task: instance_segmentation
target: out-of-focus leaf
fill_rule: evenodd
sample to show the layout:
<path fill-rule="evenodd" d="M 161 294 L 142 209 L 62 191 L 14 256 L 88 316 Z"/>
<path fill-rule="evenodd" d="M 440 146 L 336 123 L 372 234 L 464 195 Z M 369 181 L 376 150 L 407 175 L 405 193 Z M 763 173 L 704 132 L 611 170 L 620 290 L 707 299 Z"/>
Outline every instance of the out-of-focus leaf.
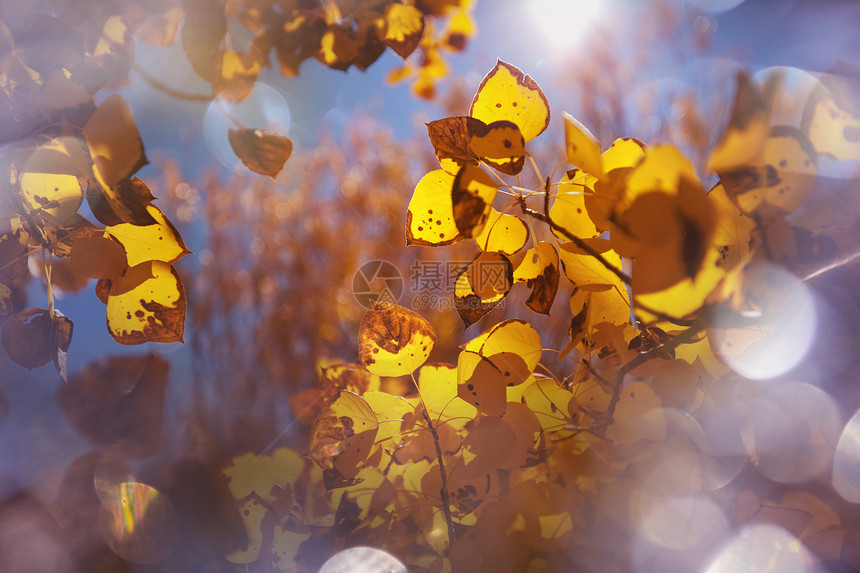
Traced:
<path fill-rule="evenodd" d="M 719 174 L 728 195 L 743 212 L 761 221 L 766 222 L 781 218 L 798 208 L 806 201 L 814 186 L 817 170 L 817 153 L 808 139 L 799 129 L 787 126 L 775 126 L 764 143 L 761 153 L 747 164 L 735 170 Z"/>
<path fill-rule="evenodd" d="M 720 141 L 711 153 L 708 164 L 708 170 L 718 173 L 735 169 L 743 166 L 758 156 L 768 136 L 770 129 L 769 123 L 774 101 L 779 91 L 781 79 L 778 75 L 770 75 L 761 87 L 755 86 L 748 73 L 742 72 L 737 74 L 735 99 L 729 122 Z"/>
<path fill-rule="evenodd" d="M 243 100 L 253 89 L 258 73 L 266 62 L 266 58 L 252 47 L 251 51 L 243 53 L 232 50 L 223 51 L 222 71 L 220 80 L 217 86 L 218 95 L 226 101 L 235 102 Z"/>
<path fill-rule="evenodd" d="M 470 107 L 470 116 L 489 124 L 498 121 L 509 121 L 517 126 L 525 141 L 530 141 L 544 131 L 549 124 L 550 112 L 547 98 L 535 81 L 513 65 L 499 60 L 494 68 L 486 75 L 478 89 Z"/>
<path fill-rule="evenodd" d="M 407 210 L 406 234 L 408 245 L 439 246 L 450 244 L 462 239 L 455 222 L 451 198 L 454 180 L 454 176 L 441 168 L 427 173 L 418 183 L 415 188 Z"/>
<path fill-rule="evenodd" d="M 323 469 L 333 471 L 339 480 L 349 480 L 357 475 L 373 448 L 379 424 L 375 413 L 363 398 L 344 390 L 331 397 L 324 405 L 311 432 L 306 450 L 308 455 Z"/>
<path fill-rule="evenodd" d="M 118 242 L 106 237 L 93 236 L 79 238 L 72 244 L 69 262 L 73 271 L 83 276 L 98 279 L 108 279 L 118 277 L 129 266 L 124 248 Z"/>
<path fill-rule="evenodd" d="M 436 335 L 434 328 L 428 321 L 416 313 L 397 305 L 381 304 L 366 313 L 359 327 L 359 357 L 362 364 L 372 373 L 381 376 L 398 376 L 410 374 L 424 363 L 435 345 Z"/>
<path fill-rule="evenodd" d="M 860 160 L 860 98 L 856 80 L 852 80 L 850 76 L 831 73 L 822 77 L 821 82 L 813 90 L 805 107 L 802 122 L 802 129 L 818 153 L 830 156 L 838 160 Z"/>
<path fill-rule="evenodd" d="M 424 16 L 420 10 L 408 4 L 392 3 L 385 8 L 385 33 L 383 42 L 402 58 L 407 58 L 417 47 L 424 32 Z"/>
<path fill-rule="evenodd" d="M 232 149 L 246 167 L 254 172 L 268 176 L 274 179 L 281 170 L 292 152 L 293 146 L 292 141 L 287 137 L 278 135 L 267 131 L 255 129 L 231 129 L 228 133 L 228 138 Z"/>
<path fill-rule="evenodd" d="M 201 78 L 214 85 L 221 79 L 221 42 L 227 30 L 227 23 L 224 6 L 220 0 L 185 0 L 184 5 L 185 17 L 181 32 L 181 43 L 189 62 L 194 70 Z"/>
<path fill-rule="evenodd" d="M 128 219 L 132 207 L 124 204 L 121 199 L 115 196 L 114 191 L 122 180 L 128 178 L 144 165 L 148 163 L 139 133 L 126 103 L 120 95 L 114 94 L 105 99 L 90 118 L 84 128 L 84 136 L 94 162 L 93 172 L 101 184 L 109 202 L 119 216 L 128 222 L 135 222 Z"/>
<path fill-rule="evenodd" d="M 12 299 L 12 291 L 4 284 L 0 283 L 0 327 L 13 312 Z"/>
<path fill-rule="evenodd" d="M 127 269 L 121 278 L 112 280 L 107 306 L 107 326 L 112 337 L 122 344 L 132 345 L 147 342 L 182 342 L 186 309 L 186 301 L 185 292 L 179 276 L 169 264 L 159 261 L 148 261 Z"/>
<path fill-rule="evenodd" d="M 54 360 L 61 377 L 65 378 L 65 358 L 71 341 L 73 326 L 71 321 L 58 312 L 52 317 L 49 310 L 29 308 L 7 318 L 2 327 L 2 343 L 7 354 L 14 362 L 28 369 L 36 368 Z"/>
<path fill-rule="evenodd" d="M 135 37 L 147 43 L 157 46 L 166 47 L 172 45 L 175 39 L 182 17 L 182 12 L 179 6 L 171 6 L 163 12 L 149 16 L 135 31 Z"/>
<path fill-rule="evenodd" d="M 94 443 L 102 446 L 117 445 L 124 455 L 138 458 L 150 456 L 160 449 L 164 394 L 166 386 L 169 364 L 154 353 L 142 356 L 120 356 L 106 357 L 88 364 L 78 373 L 70 376 L 69 382 L 58 390 L 58 402 L 73 428 Z"/>
<path fill-rule="evenodd" d="M 456 279 L 454 297 L 455 306 L 466 327 L 476 322 L 501 302 L 510 290 L 513 282 L 513 269 L 509 258 L 504 253 L 487 251 L 479 254 L 465 267 L 461 270 Z"/>
<path fill-rule="evenodd" d="M 83 199 L 83 190 L 76 176 L 64 174 L 27 172 L 22 175 L 20 181 L 22 194 L 31 209 L 53 224 L 62 224 L 75 214 Z"/>

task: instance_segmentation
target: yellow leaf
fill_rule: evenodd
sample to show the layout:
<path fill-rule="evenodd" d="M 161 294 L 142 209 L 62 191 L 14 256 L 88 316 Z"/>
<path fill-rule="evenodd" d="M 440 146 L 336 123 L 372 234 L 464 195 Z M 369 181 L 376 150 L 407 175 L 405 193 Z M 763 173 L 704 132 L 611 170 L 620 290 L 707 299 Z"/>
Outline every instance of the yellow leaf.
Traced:
<path fill-rule="evenodd" d="M 390 3 L 385 10 L 385 33 L 383 42 L 402 58 L 406 59 L 418 46 L 424 31 L 424 14 L 412 5 L 396 3 Z"/>
<path fill-rule="evenodd" d="M 249 564 L 258 560 L 263 544 L 263 520 L 269 510 L 267 509 L 265 505 L 255 498 L 250 498 L 240 506 L 240 512 L 248 537 L 248 546 L 244 549 L 236 550 L 225 556 L 226 560 L 236 564 Z"/>
<path fill-rule="evenodd" d="M 53 224 L 61 225 L 76 213 L 83 200 L 83 191 L 76 176 L 64 174 L 27 172 L 22 175 L 20 181 L 21 190 L 26 201 L 31 209 Z"/>
<path fill-rule="evenodd" d="M 476 416 L 477 411 L 473 405 L 469 404 L 458 397 L 457 376 L 457 368 L 448 364 L 429 364 L 421 367 L 418 374 L 418 387 L 423 402 L 431 419 L 436 423 L 443 420 L 448 424 L 453 424 L 455 428 L 461 428 L 467 422 Z"/>
<path fill-rule="evenodd" d="M 343 390 L 331 397 L 324 405 L 312 429 L 306 449 L 308 456 L 322 468 L 334 473 L 341 480 L 349 480 L 357 475 L 373 448 L 379 424 L 375 413 L 364 399 L 348 391 Z"/>
<path fill-rule="evenodd" d="M 300 545 L 306 540 L 310 538 L 311 533 L 299 533 L 284 529 L 279 525 L 275 525 L 274 530 L 272 553 L 272 565 L 275 570 L 286 573 L 290 573 L 297 570 L 297 564 L 295 560 L 299 552 Z"/>
<path fill-rule="evenodd" d="M 489 251 L 481 253 L 470 263 L 459 272 L 455 284 L 455 307 L 467 327 L 478 320 L 499 304 L 508 293 L 512 285 L 512 265 L 507 256 L 502 253 Z"/>
<path fill-rule="evenodd" d="M 582 171 L 574 169 L 567 172 L 558 184 L 556 198 L 550 210 L 550 216 L 555 223 L 579 238 L 589 238 L 596 237 L 600 233 L 590 216 L 586 206 L 586 195 L 595 193 L 593 188 L 596 179 Z M 553 229 L 553 233 L 562 241 L 570 240 L 564 235 Z M 590 189 L 587 184 L 591 185 Z"/>
<path fill-rule="evenodd" d="M 133 267 L 147 261 L 161 261 L 167 263 L 174 263 L 186 254 L 190 253 L 176 230 L 159 209 L 152 205 L 147 205 L 146 210 L 156 223 L 143 226 L 124 223 L 106 227 L 106 234 L 120 243 L 125 250 L 129 266 Z"/>
<path fill-rule="evenodd" d="M 733 171 L 720 174 L 722 183 L 728 195 L 743 212 L 754 217 L 760 222 L 769 222 L 783 217 L 800 207 L 809 196 L 814 185 L 817 171 L 817 155 L 808 139 L 799 129 L 786 126 L 776 126 L 771 132 L 758 156 L 747 164 Z"/>
<path fill-rule="evenodd" d="M 472 102 L 469 115 L 488 124 L 501 120 L 510 121 L 518 126 L 525 141 L 530 141 L 544 131 L 549 124 L 550 112 L 547 98 L 535 81 L 513 65 L 499 60 L 494 68 L 485 76 Z"/>
<path fill-rule="evenodd" d="M 558 385 L 554 380 L 543 378 L 536 378 L 525 390 L 523 397 L 524 403 L 535 413 L 542 428 L 548 431 L 555 431 L 562 430 L 571 420 L 570 411 L 576 402 L 572 393 Z"/>
<path fill-rule="evenodd" d="M 813 91 L 805 108 L 802 124 L 803 130 L 818 153 L 827 155 L 838 160 L 860 160 L 860 117 L 857 108 L 849 103 L 853 96 L 848 81 L 836 74 L 825 75 L 821 82 Z"/>
<path fill-rule="evenodd" d="M 695 169 L 689 159 L 677 148 L 668 144 L 662 144 L 647 149 L 628 176 L 624 187 L 624 191 L 615 206 L 614 211 L 617 215 L 623 213 L 630 208 L 639 196 L 648 193 L 659 192 L 671 195 L 677 194 L 683 181 L 699 182 Z"/>
<path fill-rule="evenodd" d="M 487 220 L 498 189 L 496 184 L 482 168 L 474 164 L 466 164 L 459 171 L 454 180 L 452 191 L 452 202 L 454 219 L 460 234 L 465 237 L 470 238 L 475 235 L 480 234 Z"/>
<path fill-rule="evenodd" d="M 599 142 L 588 129 L 573 117 L 565 112 L 563 116 L 565 124 L 565 142 L 568 161 L 586 172 L 599 178 L 603 176 L 603 167 L 601 157 L 601 147 Z"/>
<path fill-rule="evenodd" d="M 527 322 L 519 319 L 509 319 L 494 326 L 468 342 L 463 346 L 464 350 L 476 353 L 490 360 L 503 375 L 506 379 L 506 386 L 519 384 L 527 380 L 539 362 L 543 351 L 539 335 L 535 329 Z"/>
<path fill-rule="evenodd" d="M 407 245 L 435 246 L 447 245 L 462 239 L 455 222 L 451 198 L 454 180 L 454 175 L 450 174 L 444 170 L 439 169 L 430 172 L 423 177 L 416 186 L 407 211 L 407 221 L 406 225 Z"/>
<path fill-rule="evenodd" d="M 526 282 L 527 286 L 532 289 L 531 296 L 526 300 L 526 305 L 536 312 L 548 315 L 557 292 L 559 281 L 559 257 L 554 245 L 542 241 L 534 248 L 527 251 L 521 263 L 514 272 L 513 277 L 515 282 Z"/>
<path fill-rule="evenodd" d="M 525 162 L 525 143 L 523 135 L 517 125 L 509 121 L 499 120 L 485 126 L 481 123 L 470 124 L 471 131 L 469 144 L 471 151 L 485 162 L 501 172 L 510 175 L 517 175 L 522 169 Z M 474 129 L 476 125 L 480 129 Z"/>
<path fill-rule="evenodd" d="M 613 287 L 624 293 L 626 288 L 619 277 L 609 270 L 596 258 L 586 253 L 571 242 L 562 245 L 559 253 L 565 274 L 576 287 L 598 287 L 602 290 Z M 586 241 L 594 250 L 602 255 L 604 260 L 616 269 L 621 270 L 621 258 L 615 251 L 611 250 L 609 241 L 605 239 L 595 238 Z"/>
<path fill-rule="evenodd" d="M 359 355 L 361 363 L 372 373 L 381 376 L 398 376 L 410 374 L 424 363 L 435 345 L 436 335 L 434 328 L 428 321 L 419 315 L 403 307 L 389 304 L 381 304 L 366 313 L 359 327 Z"/>
<path fill-rule="evenodd" d="M 486 222 L 480 233 L 474 237 L 478 245 L 483 251 L 503 253 L 507 255 L 512 255 L 524 247 L 528 241 L 529 235 L 528 227 L 524 221 L 517 216 L 499 212 L 494 209 L 491 209 Z"/>
<path fill-rule="evenodd" d="M 107 303 L 107 326 L 112 337 L 119 343 L 132 345 L 147 342 L 171 342 L 182 341 L 186 308 L 185 292 L 178 274 L 169 264 L 159 261 L 148 261 L 127 269 L 122 277 L 113 281 Z"/>

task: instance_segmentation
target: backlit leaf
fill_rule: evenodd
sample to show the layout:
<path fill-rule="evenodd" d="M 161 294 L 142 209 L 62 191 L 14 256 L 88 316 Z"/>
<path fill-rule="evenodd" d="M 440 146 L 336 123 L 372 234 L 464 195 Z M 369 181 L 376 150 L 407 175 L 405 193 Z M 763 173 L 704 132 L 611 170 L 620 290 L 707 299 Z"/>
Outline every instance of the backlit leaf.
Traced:
<path fill-rule="evenodd" d="M 256 129 L 230 129 L 228 133 L 229 142 L 234 152 L 248 169 L 260 174 L 275 178 L 291 154 L 293 149 L 292 141 L 287 137 L 278 135 L 267 131 Z"/>
<path fill-rule="evenodd" d="M 383 42 L 402 58 L 406 58 L 417 48 L 424 31 L 424 16 L 420 10 L 408 4 L 390 3 L 385 10 L 385 33 Z"/>
<path fill-rule="evenodd" d="M 492 204 L 497 192 L 497 185 L 482 168 L 474 164 L 466 164 L 459 171 L 454 180 L 452 191 L 452 203 L 454 219 L 460 234 L 465 237 L 469 238 L 481 232 L 492 208 Z"/>
<path fill-rule="evenodd" d="M 565 142 L 568 161 L 586 172 L 599 178 L 603 177 L 603 167 L 601 157 L 601 147 L 598 141 L 587 128 L 569 114 L 563 113 L 565 125 Z"/>
<path fill-rule="evenodd" d="M 471 148 L 470 144 L 473 133 L 486 129 L 483 122 L 468 116 L 458 116 L 445 118 L 427 123 L 428 134 L 435 151 L 437 157 L 440 161 L 449 160 L 460 166 L 468 163 L 478 162 L 479 158 Z"/>
<path fill-rule="evenodd" d="M 84 136 L 94 162 L 93 171 L 106 193 L 116 188 L 120 181 L 129 177 L 144 165 L 148 163 L 139 133 L 126 103 L 120 95 L 114 94 L 105 99 L 90 118 L 84 128 Z M 123 214 L 124 208 L 115 197 L 108 194 L 107 199 L 119 216 L 126 220 Z"/>
<path fill-rule="evenodd" d="M 586 182 L 589 178 L 592 188 L 597 179 L 577 169 L 568 170 L 558 184 L 556 198 L 550 210 L 550 216 L 555 223 L 579 238 L 591 238 L 596 236 L 600 233 L 590 217 L 586 205 L 586 194 L 594 194 L 594 189 L 586 187 Z M 553 233 L 562 241 L 570 240 L 564 235 L 553 228 Z"/>
<path fill-rule="evenodd" d="M 817 170 L 817 154 L 804 133 L 794 127 L 778 126 L 772 129 L 759 155 L 747 164 L 733 171 L 720 174 L 722 183 L 728 195 L 743 212 L 762 221 L 771 221 L 792 212 L 805 202 L 814 186 Z"/>
<path fill-rule="evenodd" d="M 527 306 L 536 312 L 548 315 L 558 289 L 559 279 L 559 258 L 555 247 L 550 243 L 542 241 L 534 248 L 527 251 L 522 261 L 514 272 L 513 277 L 515 282 L 525 282 L 532 291 L 526 302 Z"/>
<path fill-rule="evenodd" d="M 509 121 L 499 120 L 486 125 L 469 123 L 469 127 L 473 129 L 469 143 L 471 151 L 485 162 L 499 171 L 508 175 L 517 175 L 522 169 L 525 162 L 525 142 L 522 134 L 517 125 Z"/>
<path fill-rule="evenodd" d="M 389 304 L 384 304 L 367 311 L 359 327 L 359 357 L 362 364 L 372 373 L 381 376 L 400 376 L 412 373 L 425 362 L 436 342 L 436 333 L 431 324 L 421 316 L 403 307 Z"/>
<path fill-rule="evenodd" d="M 535 413 L 542 428 L 547 431 L 562 430 L 570 421 L 570 412 L 575 408 L 576 402 L 572 393 L 568 390 L 559 386 L 554 380 L 543 378 L 536 378 L 525 390 L 523 394 L 523 402 L 529 409 Z"/>
<path fill-rule="evenodd" d="M 507 256 L 501 252 L 481 252 L 474 260 L 461 270 L 456 279 L 454 296 L 455 306 L 466 327 L 474 323 L 499 304 L 508 293 L 512 285 L 512 265 Z"/>
<path fill-rule="evenodd" d="M 119 343 L 132 345 L 147 342 L 182 342 L 186 308 L 185 292 L 179 276 L 169 264 L 159 261 L 147 261 L 127 269 L 121 278 L 112 280 L 107 306 L 107 326 L 112 337 Z"/>
<path fill-rule="evenodd" d="M 530 141 L 544 131 L 549 124 L 550 114 L 548 102 L 543 92 L 533 79 L 514 66 L 499 60 L 494 68 L 484 78 L 471 104 L 470 115 L 488 124 L 502 120 L 512 122 L 517 125 L 525 141 Z"/>
<path fill-rule="evenodd" d="M 459 355 L 457 368 L 458 396 L 465 401 L 474 406 L 479 411 L 491 416 L 502 416 L 506 408 L 506 393 L 507 379 L 499 369 L 488 359 L 475 352 L 464 350 Z"/>
<path fill-rule="evenodd" d="M 348 480 L 356 476 L 371 452 L 377 434 L 378 426 L 377 416 L 364 399 L 348 391 L 343 390 L 331 397 L 324 405 L 312 429 L 306 449 L 308 455 L 323 469 L 333 471 L 339 479 Z"/>
<path fill-rule="evenodd" d="M 708 171 L 719 172 L 730 171 L 748 163 L 758 156 L 770 130 L 769 122 L 773 105 L 781 83 L 779 76 L 770 75 L 761 87 L 755 86 L 748 74 L 742 72 L 737 75 L 735 98 L 729 122 L 720 141 L 713 150 L 708 162 Z"/>
<path fill-rule="evenodd" d="M 202 78 L 213 85 L 217 83 L 221 76 L 221 43 L 227 31 L 227 20 L 225 16 L 225 6 L 218 0 L 185 0 L 184 5 L 185 17 L 181 32 L 181 44 L 187 58 L 195 72 Z"/>
<path fill-rule="evenodd" d="M 818 153 L 827 155 L 838 160 L 860 160 L 860 113 L 856 102 L 857 95 L 856 88 L 852 88 L 850 80 L 846 77 L 835 74 L 828 74 L 823 77 L 821 82 L 813 91 L 805 107 L 802 123 L 802 129 Z"/>
<path fill-rule="evenodd" d="M 75 214 L 83 199 L 83 192 L 79 181 L 75 176 L 64 174 L 28 172 L 22 175 L 20 180 L 21 190 L 27 203 L 32 210 L 54 224 L 62 224 Z"/>
<path fill-rule="evenodd" d="M 509 319 L 494 326 L 468 342 L 463 346 L 464 350 L 476 353 L 490 360 L 505 377 L 507 386 L 519 384 L 525 381 L 532 374 L 540 359 L 543 351 L 539 335 L 531 325 L 521 319 Z"/>
<path fill-rule="evenodd" d="M 151 204 L 145 208 L 155 224 L 143 225 L 134 225 L 126 223 L 106 227 L 106 234 L 116 240 L 124 248 L 129 266 L 133 267 L 147 261 L 161 261 L 167 263 L 175 262 L 190 252 L 174 227 L 159 209 Z M 110 278 L 108 277 L 94 277 L 98 278 Z"/>
<path fill-rule="evenodd" d="M 514 254 L 525 246 L 529 238 L 529 229 L 525 222 L 519 217 L 506 213 L 501 213 L 491 208 L 486 222 L 480 233 L 474 238 L 480 248 L 485 251 L 490 252 L 494 251 L 510 255 Z"/>
<path fill-rule="evenodd" d="M 435 422 L 445 419 L 447 424 L 452 424 L 459 429 L 469 420 L 475 417 L 477 412 L 473 405 L 466 403 L 458 396 L 457 373 L 457 368 L 448 364 L 426 364 L 420 368 L 418 375 L 418 387 L 424 404 L 431 419 Z"/>
<path fill-rule="evenodd" d="M 222 55 L 221 77 L 217 85 L 218 96 L 226 101 L 237 102 L 248 96 L 254 87 L 257 76 L 263 65 L 267 63 L 267 59 L 252 45 L 248 52 L 238 52 L 234 50 L 225 50 Z"/>
<path fill-rule="evenodd" d="M 451 198 L 454 180 L 454 175 L 450 174 L 444 170 L 440 169 L 427 173 L 419 182 L 415 188 L 407 210 L 406 236 L 408 245 L 439 246 L 450 244 L 463 238 L 459 233 L 455 222 Z"/>
<path fill-rule="evenodd" d="M 566 275 L 575 286 L 582 287 L 590 286 L 599 287 L 603 290 L 609 287 L 614 287 L 623 292 L 625 288 L 621 279 L 603 265 L 599 260 L 580 249 L 573 242 L 562 244 L 559 253 L 563 269 Z M 611 250 L 609 241 L 601 238 L 594 238 L 586 241 L 596 252 L 600 253 L 607 262 L 616 269 L 621 269 L 621 258 L 615 251 Z"/>

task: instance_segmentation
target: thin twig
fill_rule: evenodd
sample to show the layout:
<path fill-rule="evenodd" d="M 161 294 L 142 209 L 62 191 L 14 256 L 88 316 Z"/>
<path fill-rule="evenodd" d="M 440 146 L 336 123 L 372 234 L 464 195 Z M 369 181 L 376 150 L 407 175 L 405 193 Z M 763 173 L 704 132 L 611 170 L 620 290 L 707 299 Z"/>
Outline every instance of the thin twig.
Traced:
<path fill-rule="evenodd" d="M 136 63 L 132 69 L 147 83 L 152 87 L 175 98 L 191 101 L 212 101 L 216 95 L 214 91 L 208 95 L 200 94 L 194 94 L 180 91 L 173 88 L 162 82 L 150 74 Z"/>

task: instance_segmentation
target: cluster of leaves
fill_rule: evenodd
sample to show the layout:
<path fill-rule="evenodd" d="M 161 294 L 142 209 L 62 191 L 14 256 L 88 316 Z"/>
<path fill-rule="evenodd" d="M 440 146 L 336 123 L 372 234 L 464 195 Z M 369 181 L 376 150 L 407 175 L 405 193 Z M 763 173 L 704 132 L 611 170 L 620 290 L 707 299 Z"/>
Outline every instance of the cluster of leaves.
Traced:
<path fill-rule="evenodd" d="M 764 466 L 766 428 L 757 424 L 748 399 L 764 391 L 753 382 L 737 376 L 722 363 L 731 357 L 754 355 L 768 340 L 779 297 L 772 296 L 773 264 L 809 277 L 857 247 L 855 216 L 836 215 L 849 204 L 815 175 L 819 153 L 838 159 L 857 159 L 852 133 L 858 116 L 850 80 L 831 75 L 811 94 L 801 126 L 770 126 L 769 119 L 776 95 L 776 79 L 759 87 L 740 74 L 734 110 L 723 138 L 710 154 L 709 167 L 721 180 L 706 193 L 693 166 L 676 147 L 622 138 L 605 150 L 581 123 L 565 114 L 565 149 L 574 169 L 533 189 L 507 183 L 503 177 L 520 174 L 527 158 L 525 143 L 541 133 L 549 122 L 549 108 L 539 86 L 511 65 L 500 61 L 482 82 L 468 115 L 432 122 L 427 127 L 441 167 L 420 179 L 408 208 L 406 231 L 411 244 L 438 246 L 473 238 L 480 251 L 459 275 L 454 295 L 457 309 L 467 328 L 489 313 L 518 280 L 532 288 L 527 307 L 549 314 L 562 271 L 571 282 L 569 344 L 558 353 L 574 365 L 560 377 L 540 362 L 544 353 L 539 333 L 523 319 L 497 323 L 461 347 L 455 364 L 426 363 L 438 338 L 429 321 L 403 307 L 382 303 L 367 312 L 359 328 L 359 363 L 324 367 L 317 397 L 327 398 L 314 422 L 306 452 L 322 471 L 311 480 L 297 478 L 308 470 L 287 451 L 235 460 L 228 472 L 235 497 L 255 510 L 244 514 L 250 538 L 259 540 L 237 562 L 288 569 L 309 567 L 310 548 L 368 544 L 392 551 L 417 571 L 555 571 L 576 567 L 628 570 L 626 547 L 643 526 L 658 544 L 684 550 L 700 549 L 719 539 L 720 531 L 706 516 L 710 500 L 719 499 L 734 527 L 773 522 L 793 533 L 822 561 L 849 561 L 858 526 L 825 494 L 785 487 L 782 492 L 756 488 L 750 478 L 725 489 L 748 461 Z M 813 449 L 836 439 L 831 422 L 814 417 L 811 407 L 794 407 L 803 427 L 798 447 Z M 293 492 L 298 483 L 314 484 L 316 500 L 331 510 L 304 523 Z M 411 375 L 415 389 L 401 396 L 379 390 L 385 379 Z M 709 436 L 701 429 L 728 415 L 741 417 L 728 436 Z M 550 235 L 519 257 L 534 232 L 531 221 L 542 223 Z M 682 551 L 677 559 L 694 569 L 698 551 Z M 724 440 L 737 440 L 741 451 L 720 452 Z M 492 205 L 498 193 L 511 196 L 499 212 Z M 782 556 L 794 551 L 788 542 L 773 549 Z M 248 489 L 248 479 L 263 475 L 259 488 Z M 805 479 L 781 468 L 787 482 Z M 516 206 L 527 219 L 506 212 Z M 251 470 L 271 463 L 271 472 Z M 807 209 L 814 193 L 814 215 Z"/>
<path fill-rule="evenodd" d="M 26 97 L 29 88 L 38 89 L 42 101 L 60 91 L 66 99 L 44 103 L 53 111 L 31 119 L 30 133 L 3 145 L 3 187 L 0 203 L 0 312 L 3 345 L 10 358 L 26 368 L 35 368 L 53 360 L 61 377 L 66 380 L 66 358 L 72 336 L 72 322 L 54 307 L 53 289 L 76 290 L 85 287 L 89 278 L 97 279 L 96 294 L 106 306 L 107 328 L 114 340 L 123 344 L 182 341 L 186 303 L 182 282 L 171 265 L 189 252 L 173 226 L 151 200 L 155 199 L 144 182 L 134 175 L 147 161 L 141 139 L 126 103 L 118 94 L 108 97 L 96 108 L 92 95 L 81 86 L 66 66 L 69 62 L 39 59 L 40 51 L 23 47 L 8 52 L 4 60 L 11 65 L 4 77 L 10 95 L 15 98 Z M 16 302 L 23 302 L 22 290 L 31 277 L 31 269 L 46 282 L 48 309 L 15 309 Z M 103 227 L 98 226 L 85 217 L 85 207 Z M 84 72 L 89 54 L 73 54 L 83 60 Z M 19 73 L 30 84 L 19 82 Z"/>
<path fill-rule="evenodd" d="M 0 202 L 0 323 L 5 323 L 2 342 L 12 360 L 30 369 L 53 360 L 61 377 L 66 379 L 65 362 L 72 335 L 72 322 L 54 307 L 53 288 L 72 292 L 85 287 L 89 278 L 97 279 L 96 294 L 107 305 L 108 331 L 121 344 L 182 341 L 186 304 L 183 284 L 171 265 L 188 252 L 175 228 L 152 202 L 153 194 L 135 173 L 148 162 L 130 110 L 119 95 L 111 95 L 96 106 L 99 90 L 121 85 L 133 68 L 134 39 L 169 47 L 178 37 L 194 71 L 213 86 L 208 99 L 217 97 L 233 102 L 245 99 L 274 51 L 285 75 L 295 75 L 304 59 L 316 58 L 332 68 L 368 67 L 389 47 L 405 59 L 420 46 L 430 64 L 420 66 L 421 93 L 429 94 L 444 65 L 438 54 L 444 44 L 461 50 L 472 28 L 466 2 L 360 2 L 342 8 L 336 3 L 249 4 L 201 0 L 180 4 L 169 2 L 100 5 L 87 15 L 60 1 L 49 12 L 26 6 L 14 11 L 5 7 L 1 25 L 0 124 L 3 128 L 3 187 Z M 228 133 L 232 148 L 248 169 L 275 178 L 292 152 L 292 142 L 284 136 L 239 125 Z M 25 303 L 24 288 L 32 269 L 47 283 L 47 309 L 21 308 Z M 235 43 L 227 27 L 230 21 L 238 21 L 255 34 L 247 52 L 227 48 Z M 451 21 L 443 40 L 430 33 L 431 18 Z M 147 81 L 169 90 L 144 70 L 137 70 Z M 88 212 L 104 227 L 87 220 Z"/>

